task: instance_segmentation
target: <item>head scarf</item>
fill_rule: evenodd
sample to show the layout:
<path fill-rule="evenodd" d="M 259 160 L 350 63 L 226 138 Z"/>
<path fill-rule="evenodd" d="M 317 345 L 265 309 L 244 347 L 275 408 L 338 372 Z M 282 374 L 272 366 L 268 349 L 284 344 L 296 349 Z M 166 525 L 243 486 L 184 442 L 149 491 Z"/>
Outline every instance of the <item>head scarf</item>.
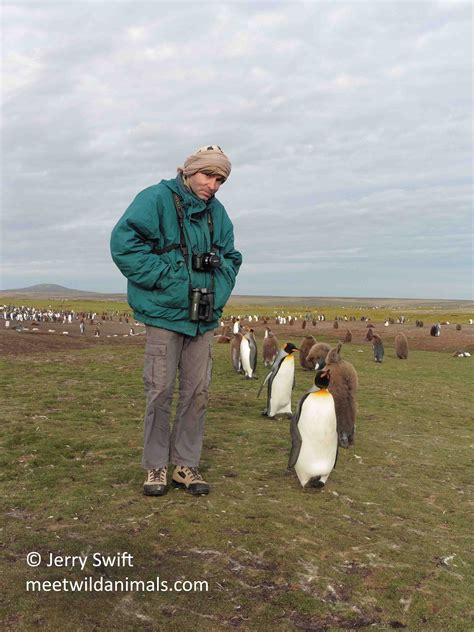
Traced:
<path fill-rule="evenodd" d="M 211 175 L 220 175 L 225 181 L 231 173 L 231 163 L 220 147 L 216 145 L 209 145 L 199 149 L 193 154 L 188 157 L 185 162 L 183 167 L 178 167 L 178 172 L 182 173 L 185 178 L 193 175 L 198 172 L 202 172 Z"/>

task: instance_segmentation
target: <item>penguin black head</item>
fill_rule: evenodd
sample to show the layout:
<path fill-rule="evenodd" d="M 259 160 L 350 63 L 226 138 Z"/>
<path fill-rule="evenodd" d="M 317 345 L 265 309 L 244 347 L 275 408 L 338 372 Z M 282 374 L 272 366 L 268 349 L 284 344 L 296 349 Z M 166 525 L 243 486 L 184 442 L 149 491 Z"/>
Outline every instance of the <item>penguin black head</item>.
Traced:
<path fill-rule="evenodd" d="M 316 387 L 321 389 L 325 389 L 329 386 L 330 380 L 330 373 L 329 369 L 317 370 L 314 382 Z"/>
<path fill-rule="evenodd" d="M 300 350 L 292 343 L 286 343 L 283 349 L 285 352 L 289 354 L 293 353 L 293 351 L 298 350 Z"/>

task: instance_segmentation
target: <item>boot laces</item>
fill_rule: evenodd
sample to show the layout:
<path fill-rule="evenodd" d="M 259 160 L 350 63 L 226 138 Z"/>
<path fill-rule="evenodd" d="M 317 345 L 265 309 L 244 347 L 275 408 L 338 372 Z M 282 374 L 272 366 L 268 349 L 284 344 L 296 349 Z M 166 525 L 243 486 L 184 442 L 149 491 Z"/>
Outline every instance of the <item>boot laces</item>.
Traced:
<path fill-rule="evenodd" d="M 165 467 L 160 467 L 162 468 L 154 469 L 150 470 L 150 475 L 149 473 L 150 481 L 153 482 L 162 482 L 166 485 L 166 476 L 167 468 Z"/>
<path fill-rule="evenodd" d="M 193 481 L 200 480 L 202 480 L 202 477 L 199 472 L 198 468 L 194 467 L 187 467 L 188 472 L 190 472 L 190 476 Z"/>

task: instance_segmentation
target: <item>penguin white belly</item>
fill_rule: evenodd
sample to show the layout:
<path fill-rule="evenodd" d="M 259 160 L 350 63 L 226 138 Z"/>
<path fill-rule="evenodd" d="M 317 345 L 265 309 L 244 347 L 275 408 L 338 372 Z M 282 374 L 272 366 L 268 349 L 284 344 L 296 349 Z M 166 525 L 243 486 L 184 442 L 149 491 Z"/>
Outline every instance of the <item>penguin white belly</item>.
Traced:
<path fill-rule="evenodd" d="M 273 417 L 278 414 L 292 413 L 291 408 L 291 396 L 293 388 L 294 378 L 294 359 L 292 355 L 288 355 L 283 360 L 276 375 L 272 380 L 269 407 L 267 413 L 269 417 Z"/>
<path fill-rule="evenodd" d="M 327 390 L 321 390 L 309 395 L 304 402 L 300 412 L 298 427 L 301 437 L 301 447 L 295 466 L 295 471 L 303 488 L 312 478 L 320 477 L 320 482 L 325 483 L 333 468 L 336 460 L 338 443 L 337 426 L 334 402 L 332 395 Z"/>
<path fill-rule="evenodd" d="M 240 358 L 242 367 L 245 372 L 246 377 L 253 377 L 253 370 L 250 363 L 250 346 L 249 341 L 244 337 L 241 342 L 240 349 Z"/>

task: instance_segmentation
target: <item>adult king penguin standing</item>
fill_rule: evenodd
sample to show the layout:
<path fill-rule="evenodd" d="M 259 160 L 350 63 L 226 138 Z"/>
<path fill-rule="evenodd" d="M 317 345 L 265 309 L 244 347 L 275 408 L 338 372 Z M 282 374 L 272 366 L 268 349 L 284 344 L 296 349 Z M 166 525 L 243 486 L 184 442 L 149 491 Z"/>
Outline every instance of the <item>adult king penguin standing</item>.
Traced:
<path fill-rule="evenodd" d="M 198 150 L 187 158 L 176 177 L 146 188 L 138 194 L 112 231 L 111 252 L 113 260 L 128 281 L 128 302 L 133 309 L 135 318 L 146 325 L 144 376 L 146 407 L 144 423 L 144 446 L 142 464 L 147 473 L 144 488 L 145 495 L 160 496 L 168 492 L 168 464 L 174 465 L 171 484 L 195 495 L 209 494 L 210 487 L 199 472 L 212 362 L 211 352 L 212 330 L 218 326 L 222 311 L 232 291 L 243 257 L 234 247 L 233 225 L 223 205 L 214 196 L 231 173 L 231 163 L 219 146 L 209 145 Z M 179 372 L 179 396 L 175 420 L 171 428 L 171 406 L 177 372 Z"/>

